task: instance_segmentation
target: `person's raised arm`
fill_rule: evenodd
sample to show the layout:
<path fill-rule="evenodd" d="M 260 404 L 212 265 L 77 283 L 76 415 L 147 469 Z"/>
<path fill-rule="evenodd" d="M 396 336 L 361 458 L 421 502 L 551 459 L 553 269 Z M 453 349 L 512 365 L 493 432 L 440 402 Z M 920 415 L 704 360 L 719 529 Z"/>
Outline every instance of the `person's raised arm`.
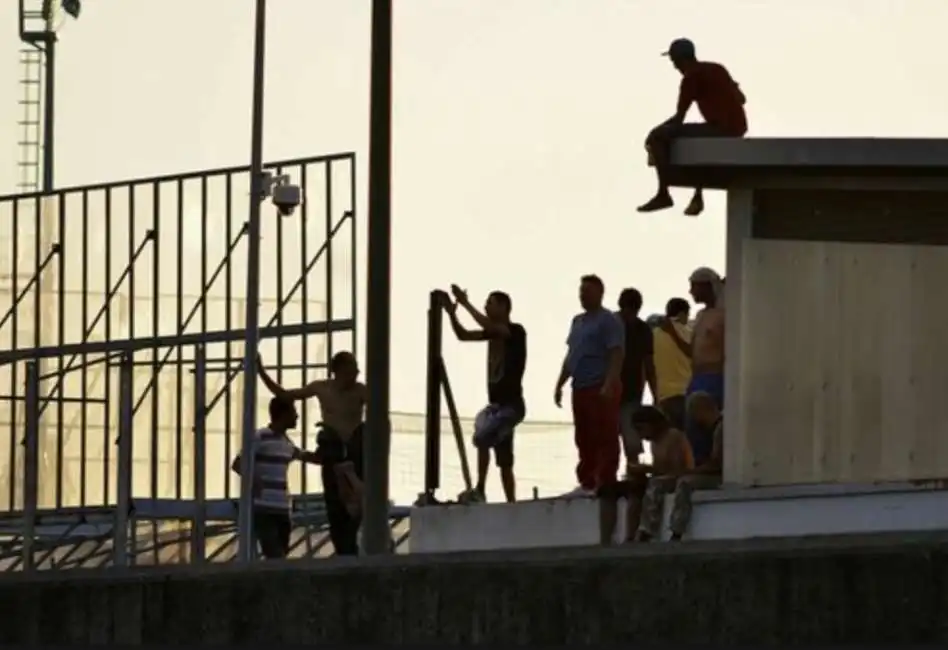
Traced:
<path fill-rule="evenodd" d="M 258 357 L 257 364 L 258 375 L 268 389 L 274 396 L 282 399 L 295 400 L 300 400 L 316 396 L 320 393 L 327 384 L 327 380 L 316 380 L 302 387 L 294 389 L 287 389 L 281 386 L 271 377 L 262 363 L 262 359 Z"/>
<path fill-rule="evenodd" d="M 482 330 L 479 334 L 484 338 L 508 338 L 510 335 L 510 330 L 507 324 L 493 322 L 470 302 L 466 292 L 457 285 L 452 283 L 451 290 L 458 304 L 465 308 L 465 309 Z"/>
<path fill-rule="evenodd" d="M 670 337 L 677 347 L 687 358 L 692 359 L 692 343 L 684 340 L 680 335 L 672 322 L 670 318 L 664 317 L 660 323 L 660 329 Z"/>

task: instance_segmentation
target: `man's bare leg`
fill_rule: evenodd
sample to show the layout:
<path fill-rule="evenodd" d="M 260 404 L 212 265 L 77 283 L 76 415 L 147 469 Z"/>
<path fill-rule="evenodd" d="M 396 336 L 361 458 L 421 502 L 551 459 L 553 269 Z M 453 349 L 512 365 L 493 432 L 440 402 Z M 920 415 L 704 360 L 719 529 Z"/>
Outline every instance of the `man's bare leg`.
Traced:
<path fill-rule="evenodd" d="M 501 467 L 500 472 L 502 487 L 504 492 L 505 498 L 508 503 L 512 503 L 516 501 L 516 486 L 514 473 L 512 467 Z"/>
<path fill-rule="evenodd" d="M 610 496 L 603 496 L 598 499 L 599 507 L 600 544 L 604 546 L 608 546 L 612 544 L 614 538 L 616 525 L 618 518 L 618 499 Z"/>
<path fill-rule="evenodd" d="M 637 533 L 640 525 L 642 510 L 642 499 L 637 496 L 630 496 L 627 502 L 626 517 L 626 542 L 638 541 Z"/>
<path fill-rule="evenodd" d="M 486 480 L 490 462 L 490 449 L 477 447 L 477 481 L 475 490 L 482 499 L 486 499 L 486 491 L 485 493 Z"/>
<path fill-rule="evenodd" d="M 696 189 L 689 203 L 684 212 L 685 216 L 697 216 L 702 213 L 704 208 L 703 193 L 701 188 L 696 188 Z"/>
<path fill-rule="evenodd" d="M 650 154 L 654 163 L 658 180 L 658 189 L 656 195 L 648 201 L 637 208 L 638 212 L 644 213 L 657 211 L 669 208 L 673 206 L 674 202 L 671 196 L 668 183 L 664 180 L 664 169 L 665 165 L 664 156 L 658 152 L 658 146 Z"/>

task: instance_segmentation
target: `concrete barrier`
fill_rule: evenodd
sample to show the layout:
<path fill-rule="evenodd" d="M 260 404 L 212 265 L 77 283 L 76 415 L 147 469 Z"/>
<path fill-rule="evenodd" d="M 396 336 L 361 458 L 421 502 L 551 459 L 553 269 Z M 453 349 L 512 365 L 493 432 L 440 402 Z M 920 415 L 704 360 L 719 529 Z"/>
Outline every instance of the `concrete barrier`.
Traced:
<path fill-rule="evenodd" d="M 90 644 L 344 643 L 581 644 L 617 642 L 815 643 L 846 642 L 945 643 L 948 631 L 948 535 L 899 535 L 802 541 L 710 542 L 613 549 L 558 549 L 370 559 L 360 564 L 344 560 L 224 567 L 8 575 L 0 579 L 0 644 Z"/>

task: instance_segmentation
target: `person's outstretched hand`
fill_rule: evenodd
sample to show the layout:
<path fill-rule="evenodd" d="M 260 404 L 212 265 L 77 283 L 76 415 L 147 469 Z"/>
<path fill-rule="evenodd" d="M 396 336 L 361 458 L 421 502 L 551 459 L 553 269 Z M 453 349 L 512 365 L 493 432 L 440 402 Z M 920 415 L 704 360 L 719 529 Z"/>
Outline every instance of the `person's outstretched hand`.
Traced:
<path fill-rule="evenodd" d="M 451 284 L 451 290 L 452 294 L 457 302 L 461 304 L 467 304 L 468 298 L 466 291 L 462 289 L 456 284 Z"/>

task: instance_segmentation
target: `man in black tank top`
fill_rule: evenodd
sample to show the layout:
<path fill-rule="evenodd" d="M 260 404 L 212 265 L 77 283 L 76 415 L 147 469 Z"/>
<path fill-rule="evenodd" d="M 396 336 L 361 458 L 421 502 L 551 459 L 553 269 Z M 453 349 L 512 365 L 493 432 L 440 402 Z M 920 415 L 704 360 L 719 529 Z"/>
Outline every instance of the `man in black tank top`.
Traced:
<path fill-rule="evenodd" d="M 478 418 L 484 424 L 475 435 L 478 460 L 477 497 L 484 498 L 486 477 L 490 460 L 490 449 L 494 449 L 495 461 L 500 470 L 503 489 L 507 502 L 516 501 L 513 443 L 515 427 L 524 419 L 526 412 L 522 383 L 527 357 L 526 331 L 521 325 L 510 321 L 511 301 L 508 295 L 500 291 L 490 292 L 482 313 L 470 303 L 466 293 L 456 285 L 451 286 L 456 303 L 445 302 L 453 329 L 460 341 L 488 341 L 487 368 L 489 406 Z M 457 305 L 462 306 L 478 324 L 480 330 L 467 330 L 459 322 L 456 310 Z"/>

